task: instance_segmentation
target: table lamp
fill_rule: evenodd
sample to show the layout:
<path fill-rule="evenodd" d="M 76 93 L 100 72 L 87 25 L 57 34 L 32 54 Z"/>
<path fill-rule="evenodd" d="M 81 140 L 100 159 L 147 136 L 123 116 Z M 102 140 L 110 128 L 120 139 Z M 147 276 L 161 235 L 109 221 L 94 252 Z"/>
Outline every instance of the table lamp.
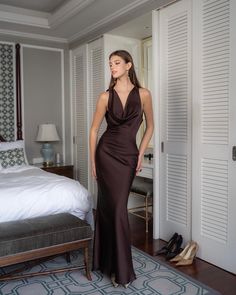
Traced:
<path fill-rule="evenodd" d="M 44 142 L 43 143 L 41 150 L 41 153 L 43 157 L 44 161 L 43 165 L 45 166 L 49 166 L 53 165 L 54 155 L 54 150 L 52 144 L 49 142 L 57 141 L 61 140 L 60 139 L 57 132 L 55 124 L 41 124 L 40 126 L 39 124 L 38 132 L 37 136 L 36 141 L 40 142 Z"/>

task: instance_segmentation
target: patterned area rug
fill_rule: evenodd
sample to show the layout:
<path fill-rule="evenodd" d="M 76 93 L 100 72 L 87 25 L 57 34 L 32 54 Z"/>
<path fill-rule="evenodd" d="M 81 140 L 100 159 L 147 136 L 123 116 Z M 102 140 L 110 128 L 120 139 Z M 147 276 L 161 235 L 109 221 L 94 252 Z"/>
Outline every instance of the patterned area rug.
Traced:
<path fill-rule="evenodd" d="M 5 282 L 0 282 L 0 294 L 7 295 L 49 295 L 80 294 L 95 295 L 108 294 L 151 295 L 155 294 L 166 295 L 176 295 L 180 294 L 191 295 L 219 295 L 219 293 L 198 282 L 161 262 L 155 260 L 149 255 L 133 247 L 132 250 L 134 265 L 137 278 L 127 289 L 123 287 L 114 288 L 111 283 L 109 278 L 103 275 L 99 272 L 92 272 L 92 281 L 88 281 L 83 270 L 68 271 L 64 273 L 53 274 Z M 64 256 L 58 256 L 51 260 L 40 264 L 31 268 L 28 272 L 44 271 L 53 268 L 61 268 L 67 265 Z M 82 257 L 81 253 L 78 251 L 72 253 L 71 260 L 74 266 L 81 261 Z M 0 272 L 1 274 L 5 271 L 1 268 Z"/>

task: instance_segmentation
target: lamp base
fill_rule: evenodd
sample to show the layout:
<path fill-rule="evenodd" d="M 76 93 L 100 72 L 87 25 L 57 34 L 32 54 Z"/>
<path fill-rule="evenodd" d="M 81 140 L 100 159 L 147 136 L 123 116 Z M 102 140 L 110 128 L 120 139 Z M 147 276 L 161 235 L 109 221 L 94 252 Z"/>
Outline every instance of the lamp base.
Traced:
<path fill-rule="evenodd" d="M 54 151 L 52 146 L 51 144 L 46 142 L 42 146 L 41 153 L 43 156 L 44 161 L 43 164 L 45 167 L 48 166 L 52 166 L 53 164 L 54 155 Z"/>

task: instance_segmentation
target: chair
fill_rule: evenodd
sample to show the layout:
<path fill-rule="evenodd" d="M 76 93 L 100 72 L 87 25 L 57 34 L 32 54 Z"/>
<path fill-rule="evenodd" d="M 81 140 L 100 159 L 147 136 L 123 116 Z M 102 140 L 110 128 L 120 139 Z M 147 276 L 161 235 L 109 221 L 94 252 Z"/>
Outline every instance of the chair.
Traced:
<path fill-rule="evenodd" d="M 146 224 L 146 232 L 148 232 L 148 223 L 149 221 L 152 217 L 152 212 L 150 213 L 148 209 L 153 207 L 153 183 L 152 179 L 141 177 L 136 176 L 132 184 L 131 189 L 131 195 L 136 196 L 144 198 L 144 204 L 127 209 L 129 213 L 139 217 L 145 220 Z M 145 213 L 139 211 L 136 209 L 143 209 Z"/>

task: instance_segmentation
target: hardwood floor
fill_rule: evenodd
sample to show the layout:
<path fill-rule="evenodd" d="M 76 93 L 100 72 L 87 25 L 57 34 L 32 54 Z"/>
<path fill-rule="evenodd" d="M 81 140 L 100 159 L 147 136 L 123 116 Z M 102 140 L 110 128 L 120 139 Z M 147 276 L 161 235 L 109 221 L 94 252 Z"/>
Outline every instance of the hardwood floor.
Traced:
<path fill-rule="evenodd" d="M 218 291 L 223 295 L 236 295 L 236 276 L 202 260 L 197 258 L 191 266 L 178 267 L 178 270 L 186 274 L 210 287 Z M 129 214 L 129 218 L 131 231 L 132 244 L 139 249 L 153 256 L 165 243 L 164 241 L 160 240 L 154 240 L 152 237 L 152 226 L 150 221 L 150 229 L 148 234 L 145 233 L 145 224 L 144 220 L 133 215 Z M 174 265 L 166 261 L 164 256 L 154 256 L 154 259 L 157 258 L 174 267 Z M 232 259 L 235 259 L 235 253 L 232 253 Z"/>

